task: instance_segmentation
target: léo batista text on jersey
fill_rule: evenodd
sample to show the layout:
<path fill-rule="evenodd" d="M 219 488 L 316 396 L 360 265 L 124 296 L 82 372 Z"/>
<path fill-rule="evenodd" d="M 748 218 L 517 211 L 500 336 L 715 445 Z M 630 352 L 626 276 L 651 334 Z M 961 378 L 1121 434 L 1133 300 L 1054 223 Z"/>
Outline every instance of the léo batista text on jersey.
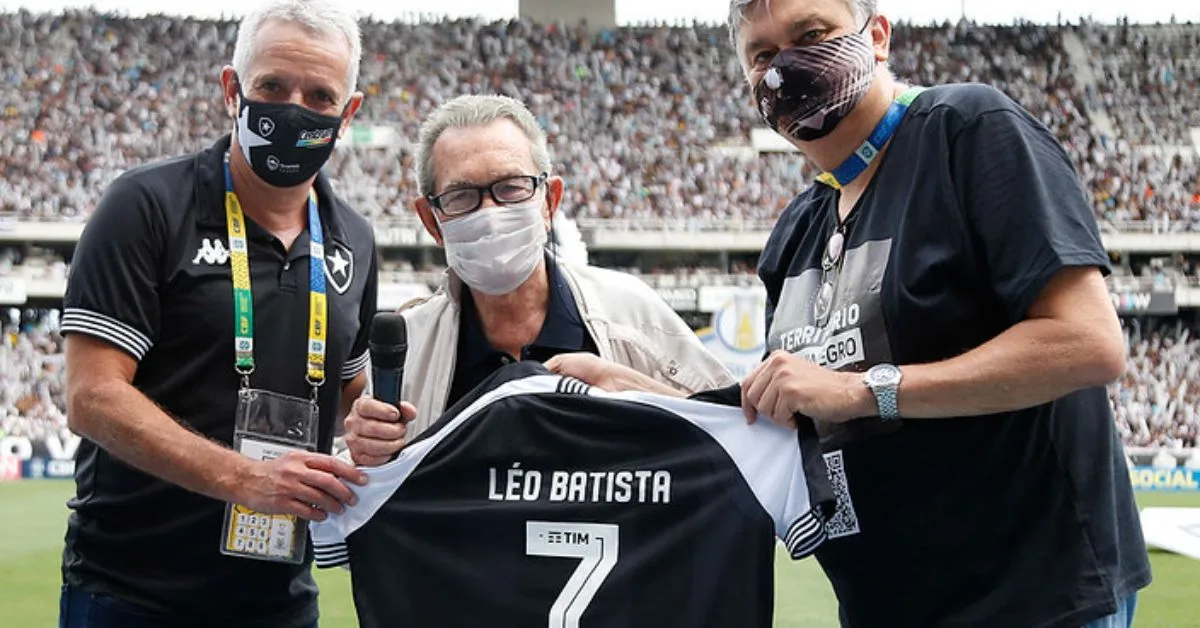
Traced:
<path fill-rule="evenodd" d="M 521 463 L 515 463 L 510 467 L 490 467 L 488 474 L 488 499 L 492 501 L 531 501 L 605 503 L 671 503 L 671 472 L 664 470 L 577 471 L 558 470 L 547 472 L 534 469 L 521 469 Z"/>

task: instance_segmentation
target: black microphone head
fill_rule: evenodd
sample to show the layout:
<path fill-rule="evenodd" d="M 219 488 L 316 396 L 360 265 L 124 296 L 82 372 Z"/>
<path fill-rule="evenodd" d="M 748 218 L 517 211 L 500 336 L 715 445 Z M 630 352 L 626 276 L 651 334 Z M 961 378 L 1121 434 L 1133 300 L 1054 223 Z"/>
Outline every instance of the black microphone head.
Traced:
<path fill-rule="evenodd" d="M 369 336 L 370 343 L 381 345 L 405 345 L 407 341 L 406 321 L 401 314 L 393 312 L 382 312 L 376 314 L 373 318 Z"/>
<path fill-rule="evenodd" d="M 400 313 L 388 312 L 382 312 L 374 315 L 368 338 L 372 360 L 377 366 L 391 367 L 397 357 L 401 366 L 407 349 L 407 332 L 405 320 Z"/>
<path fill-rule="evenodd" d="M 407 339 L 406 322 L 404 318 L 400 313 L 392 312 L 379 312 L 373 318 L 369 336 L 370 341 L 380 344 L 405 344 Z"/>

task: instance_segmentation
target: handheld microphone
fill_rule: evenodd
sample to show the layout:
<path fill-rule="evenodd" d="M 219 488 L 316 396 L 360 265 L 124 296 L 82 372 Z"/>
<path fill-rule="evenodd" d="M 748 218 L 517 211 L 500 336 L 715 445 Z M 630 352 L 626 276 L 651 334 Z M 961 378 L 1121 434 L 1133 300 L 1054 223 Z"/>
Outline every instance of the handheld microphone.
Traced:
<path fill-rule="evenodd" d="M 406 321 L 400 313 L 382 312 L 374 316 L 369 334 L 369 348 L 372 365 L 372 397 L 399 407 L 407 345 Z"/>

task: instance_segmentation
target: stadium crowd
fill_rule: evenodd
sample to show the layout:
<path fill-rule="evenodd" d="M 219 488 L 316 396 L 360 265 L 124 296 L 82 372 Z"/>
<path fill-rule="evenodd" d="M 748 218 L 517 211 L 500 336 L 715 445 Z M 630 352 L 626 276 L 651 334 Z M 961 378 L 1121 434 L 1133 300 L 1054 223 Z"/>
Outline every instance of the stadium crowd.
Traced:
<path fill-rule="evenodd" d="M 1126 319 L 1126 332 L 1130 350 L 1125 375 L 1108 388 L 1120 434 L 1128 446 L 1143 447 L 1194 448 L 1200 445 L 1200 362 L 1194 358 L 1200 354 L 1200 327 L 1175 319 Z M 57 331 L 58 312 L 51 310 L 36 315 L 30 310 L 18 315 L 15 309 L 6 314 L 3 340 L 0 344 L 0 436 L 13 435 L 40 438 L 52 432 L 65 436 L 66 425 L 62 392 L 62 340 Z"/>
<path fill-rule="evenodd" d="M 338 152 L 327 168 L 343 196 L 379 224 L 413 220 L 408 205 L 416 190 L 413 140 L 422 115 L 448 98 L 463 92 L 498 92 L 525 100 L 549 132 L 553 160 L 568 182 L 564 211 L 581 221 L 601 219 L 699 230 L 765 225 L 815 173 L 799 156 L 781 153 L 749 151 L 750 131 L 759 125 L 723 26 L 631 27 L 590 32 L 556 23 L 451 21 L 409 23 L 366 21 L 359 87 L 367 96 L 359 121 L 391 130 L 385 142 L 371 142 L 370 131 L 354 132 Z M 127 167 L 206 146 L 229 127 L 215 89 L 217 72 L 231 55 L 237 23 L 160 16 L 134 19 L 85 11 L 58 14 L 0 13 L 0 91 L 0 219 L 84 221 L 107 183 Z M 1200 227 L 1200 167 L 1189 131 L 1200 119 L 1200 27 L 1106 25 L 981 27 L 962 22 L 930 27 L 896 26 L 891 67 L 902 78 L 922 85 L 974 80 L 994 84 L 1030 110 L 1059 138 L 1076 166 L 1105 229 L 1129 228 L 1129 220 L 1160 232 Z M 1127 320 L 1130 353 L 1126 375 L 1109 388 L 1119 428 L 1128 445 L 1194 447 L 1200 435 L 1200 335 L 1190 323 Z M 0 312 L 0 434 L 41 436 L 64 429 L 58 313 Z M 689 268 L 639 269 L 643 277 L 659 287 L 698 286 L 750 277 L 751 267 Z M 61 257 L 34 249 L 0 249 L 0 273 L 61 280 L 68 269 Z M 435 283 L 441 269 L 385 259 L 383 281 Z M 1091 75 L 1071 65 L 1070 41 L 1084 45 Z M 1180 275 L 1152 266 L 1134 274 L 1166 285 Z M 1186 260 L 1179 268 L 1194 283 L 1197 266 Z"/>
<path fill-rule="evenodd" d="M 780 153 L 757 155 L 747 149 L 750 130 L 758 124 L 723 26 L 631 27 L 589 33 L 573 26 L 456 20 L 418 23 L 365 21 L 360 88 L 368 95 L 359 120 L 395 130 L 386 147 L 337 151 L 331 170 L 349 201 L 377 220 L 411 219 L 407 204 L 415 189 L 412 142 L 421 115 L 447 98 L 466 91 L 504 93 L 527 101 L 549 131 L 554 160 L 570 182 L 563 209 L 577 217 L 666 222 L 674 227 L 713 228 L 770 220 L 815 173 L 799 158 Z M 129 166 L 206 145 L 227 127 L 215 89 L 216 72 L 230 57 L 236 24 L 162 16 L 132 19 L 77 10 L 59 15 L 0 14 L 0 36 L 12 43 L 0 52 L 0 94 L 6 103 L 0 114 L 0 212 L 47 220 L 84 220 L 106 183 Z M 992 82 L 1033 112 L 1062 140 L 1094 197 L 1098 217 L 1111 222 L 1141 220 L 1157 229 L 1190 229 L 1200 216 L 1200 169 L 1195 160 L 1148 154 L 1142 144 L 1178 146 L 1195 118 L 1198 27 L 1044 26 L 977 27 L 963 22 L 941 26 L 896 28 L 892 67 L 901 78 L 923 84 L 963 81 Z M 1091 47 L 1096 83 L 1083 85 L 1064 47 L 1064 38 L 1077 36 Z M 1110 113 L 1119 123 L 1111 136 L 1090 123 L 1091 111 Z"/>
<path fill-rule="evenodd" d="M 1125 23 L 1112 27 L 1087 27 L 1082 31 L 1089 48 L 1097 53 L 1090 57 L 1094 71 L 1099 74 L 1106 89 L 1097 95 L 1118 126 L 1123 137 L 1137 145 L 1191 145 L 1190 128 L 1200 127 L 1200 111 L 1193 106 L 1200 92 L 1200 28 L 1190 25 L 1167 24 L 1152 28 L 1135 28 Z"/>
<path fill-rule="evenodd" d="M 44 439 L 47 435 L 54 434 L 64 439 L 67 432 L 62 372 L 63 366 L 62 339 L 57 331 L 59 315 L 55 310 L 42 313 L 12 309 L 0 314 L 2 333 L 0 337 L 0 439 L 9 436 L 21 436 L 36 440 Z"/>
<path fill-rule="evenodd" d="M 1110 396 L 1119 432 L 1128 446 L 1143 447 L 1193 448 L 1200 444 L 1200 362 L 1195 357 L 1200 354 L 1200 337 L 1195 326 L 1184 324 L 1181 320 L 1149 319 L 1129 319 L 1125 329 L 1130 348 L 1125 375 L 1110 387 Z"/>

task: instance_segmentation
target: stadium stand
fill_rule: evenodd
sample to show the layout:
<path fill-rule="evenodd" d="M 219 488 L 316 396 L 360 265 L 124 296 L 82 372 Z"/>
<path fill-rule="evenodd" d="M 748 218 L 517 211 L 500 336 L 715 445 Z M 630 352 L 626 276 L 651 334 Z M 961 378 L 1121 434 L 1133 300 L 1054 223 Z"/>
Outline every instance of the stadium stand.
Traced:
<path fill-rule="evenodd" d="M 65 439 L 67 431 L 62 372 L 63 361 L 62 340 L 57 331 L 57 311 L 41 313 L 30 310 L 23 312 L 14 309 L 0 313 L 3 331 L 0 341 L 0 439 L 9 436 L 21 436 L 40 441 L 50 433 Z"/>
<path fill-rule="evenodd" d="M 412 142 L 421 112 L 462 91 L 493 91 L 527 100 L 549 130 L 554 158 L 571 182 L 564 210 L 581 219 L 618 219 L 651 224 L 684 221 L 693 227 L 726 228 L 733 221 L 768 221 L 814 174 L 799 158 L 750 151 L 750 131 L 758 125 L 723 27 L 632 27 L 592 33 L 564 25 L 459 20 L 431 23 L 366 22 L 360 86 L 367 95 L 360 120 L 388 131 L 387 148 L 340 151 L 331 169 L 352 203 L 376 219 L 410 220 L 407 204 L 414 190 Z M 0 211 L 30 219 L 84 220 L 104 185 L 126 167 L 203 146 L 225 129 L 224 112 L 211 96 L 216 70 L 230 57 L 235 23 L 164 17 L 132 19 L 75 10 L 61 15 L 12 13 L 0 16 L 0 36 L 14 43 L 0 52 L 3 137 L 0 141 Z M 1200 27 L 1048 26 L 977 27 L 964 22 L 936 27 L 896 26 L 893 68 L 900 77 L 923 84 L 974 80 L 993 83 L 1031 110 L 1063 141 L 1095 198 L 1098 217 L 1109 222 L 1146 221 L 1142 228 L 1190 229 L 1200 203 L 1195 151 L 1176 150 L 1190 143 L 1187 125 L 1200 123 L 1188 104 L 1197 98 L 1195 49 Z M 1096 71 L 1074 66 L 1067 41 L 1081 46 Z M 1176 159 L 1150 159 L 1155 150 L 1175 150 Z M 1093 122 L 1113 115 L 1115 130 Z"/>
<path fill-rule="evenodd" d="M 413 139 L 422 114 L 454 95 L 468 91 L 504 93 L 527 101 L 548 130 L 556 169 L 569 180 L 563 210 L 581 224 L 599 221 L 629 229 L 683 228 L 716 232 L 767 228 L 779 210 L 816 174 L 799 156 L 755 148 L 756 119 L 723 26 L 644 26 L 592 32 L 559 24 L 456 20 L 420 23 L 364 22 L 364 55 L 359 86 L 367 95 L 358 125 L 328 166 L 340 192 L 381 229 L 414 222 L 408 204 L 415 191 Z M 236 23 L 159 16 L 134 19 L 83 10 L 58 14 L 0 13 L 0 93 L 0 232 L 16 221 L 83 222 L 107 183 L 127 167 L 206 146 L 229 126 L 214 90 L 217 71 L 232 54 Z M 968 81 L 991 82 L 1029 109 L 1066 146 L 1106 233 L 1194 231 L 1200 226 L 1200 159 L 1196 158 L 1200 108 L 1200 26 L 1046 25 L 979 26 L 964 22 L 935 26 L 896 25 L 892 69 L 903 79 L 922 84 Z M 1125 318 L 1130 350 L 1128 373 L 1109 388 L 1122 437 L 1132 447 L 1196 448 L 1200 421 L 1200 331 L 1186 318 Z M 37 436 L 64 429 L 60 348 L 53 309 L 0 312 L 0 434 Z M 659 255 L 650 264 L 615 263 L 661 289 L 732 285 L 752 281 L 752 261 L 725 259 L 722 264 Z M 1200 283 L 1195 262 L 1181 251 L 1166 263 L 1122 260 L 1113 291 L 1161 290 Z M 0 250 L 0 276 L 61 283 L 68 270 L 69 249 L 41 249 L 26 244 Z M 434 287 L 443 273 L 437 254 L 398 256 L 385 252 L 382 281 Z"/>
<path fill-rule="evenodd" d="M 1195 448 L 1200 442 L 1200 363 L 1195 359 L 1200 353 L 1200 338 L 1195 327 L 1178 320 L 1146 319 L 1130 319 L 1125 329 L 1130 348 L 1125 375 L 1109 389 L 1119 433 L 1127 444 L 1134 447 L 1163 447 L 1172 449 Z"/>
<path fill-rule="evenodd" d="M 1200 96 L 1200 29 L 1194 26 L 1173 24 L 1141 27 L 1120 24 L 1114 27 L 1088 27 L 1083 29 L 1089 48 L 1095 53 L 1090 56 L 1094 70 L 1102 76 L 1100 98 L 1115 120 L 1122 136 L 1135 145 L 1192 145 L 1190 128 L 1200 127 L 1200 113 L 1193 105 Z"/>
<path fill-rule="evenodd" d="M 1176 319 L 1128 319 L 1125 332 L 1130 346 L 1126 374 L 1108 388 L 1120 434 L 1127 444 L 1134 447 L 1194 448 L 1200 446 L 1200 363 L 1194 359 L 1200 352 L 1200 329 Z M 3 341 L 0 345 L 0 439 L 7 435 L 39 438 L 52 431 L 64 438 L 66 427 L 63 396 L 61 338 L 57 333 L 57 313 L 53 311 L 41 313 L 29 310 L 19 315 L 25 322 L 19 325 L 12 323 L 13 310 L 5 315 L 11 318 L 4 327 Z"/>

